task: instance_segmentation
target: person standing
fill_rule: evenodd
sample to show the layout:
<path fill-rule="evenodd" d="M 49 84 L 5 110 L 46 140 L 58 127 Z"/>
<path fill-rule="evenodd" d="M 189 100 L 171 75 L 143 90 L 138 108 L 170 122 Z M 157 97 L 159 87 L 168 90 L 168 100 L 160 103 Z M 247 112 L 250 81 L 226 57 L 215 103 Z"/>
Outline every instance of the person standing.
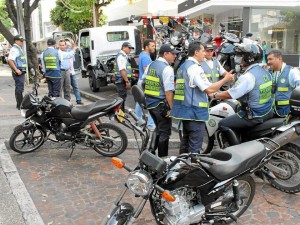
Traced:
<path fill-rule="evenodd" d="M 152 55 L 155 51 L 155 44 L 154 40 L 148 39 L 146 40 L 145 40 L 143 45 L 144 51 L 143 51 L 140 53 L 138 62 L 139 68 L 139 75 L 138 86 L 141 87 L 142 81 L 142 77 L 147 67 L 152 61 L 150 55 L 151 53 Z M 149 112 L 148 114 L 148 118 L 147 125 L 148 129 L 153 131 L 155 129 L 155 125 L 153 119 L 150 114 Z M 139 104 L 137 103 L 136 102 L 135 111 L 139 119 L 142 119 L 142 110 Z"/>
<path fill-rule="evenodd" d="M 64 98 L 69 101 L 71 100 L 70 92 L 71 84 L 71 80 L 70 76 L 71 70 L 71 65 L 70 61 L 73 60 L 74 55 L 74 51 L 67 51 L 67 45 L 65 40 L 60 40 L 59 43 L 59 53 L 61 76 L 61 86 L 60 95 L 62 98 L 62 92 Z M 73 41 L 70 41 L 73 50 L 75 50 L 75 46 L 76 47 Z"/>
<path fill-rule="evenodd" d="M 201 62 L 201 66 L 208 79 L 211 83 L 214 83 L 220 80 L 222 75 L 224 77 L 225 75 L 229 73 L 229 72 L 226 71 L 219 62 L 214 56 L 214 48 L 212 44 L 210 43 L 209 43 L 205 45 L 205 57 L 204 61 Z"/>
<path fill-rule="evenodd" d="M 208 121 L 209 116 L 208 107 L 208 96 L 206 95 L 218 91 L 221 86 L 227 82 L 234 80 L 234 74 L 226 73 L 223 79 L 211 84 L 201 66 L 201 64 L 204 60 L 206 53 L 204 45 L 200 41 L 195 41 L 189 44 L 188 54 L 189 58 L 181 65 L 177 72 L 175 92 L 173 105 L 170 116 L 173 118 L 182 120 L 183 124 L 183 137 L 180 146 L 180 154 L 189 152 L 194 153 L 200 153 L 202 145 L 205 128 L 205 122 Z"/>
<path fill-rule="evenodd" d="M 168 155 L 169 140 L 171 133 L 172 120 L 169 116 L 169 114 L 173 104 L 174 88 L 174 70 L 169 64 L 173 63 L 176 57 L 179 52 L 172 45 L 168 44 L 163 44 L 159 51 L 159 58 L 150 64 L 146 70 L 143 76 L 143 81 L 145 84 L 145 89 L 146 105 L 153 119 L 156 126 L 155 131 L 154 131 L 157 135 L 157 140 L 158 156 L 163 157 Z M 151 152 L 155 154 L 155 148 Z"/>
<path fill-rule="evenodd" d="M 77 79 L 75 72 L 74 63 L 78 55 L 76 53 L 72 59 L 70 59 L 71 70 L 70 68 L 71 87 L 72 85 L 73 90 L 76 100 L 77 104 L 82 105 L 83 105 L 83 102 L 81 101 L 81 97 L 78 84 Z M 69 40 L 66 40 L 67 47 L 67 51 L 69 52 L 72 51 L 72 45 Z"/>
<path fill-rule="evenodd" d="M 267 46 L 266 41 L 262 41 L 263 56 L 262 64 L 263 63 L 265 66 L 267 63 Z"/>
<path fill-rule="evenodd" d="M 23 45 L 24 39 L 21 35 L 18 35 L 14 36 L 14 43 L 10 51 L 8 58 L 8 63 L 12 70 L 12 75 L 15 82 L 15 90 L 16 108 L 20 110 L 20 108 L 23 98 L 24 87 L 26 72 L 27 65 L 26 62 L 26 58 L 24 53 L 22 49 Z"/>
<path fill-rule="evenodd" d="M 272 92 L 272 78 L 270 73 L 259 65 L 262 59 L 263 55 L 261 47 L 254 43 L 242 43 L 234 47 L 235 57 L 235 63 L 240 64 L 244 72 L 235 83 L 233 87 L 226 91 L 216 93 L 211 97 L 218 99 L 238 99 L 241 105 L 240 111 L 235 114 L 221 120 L 219 124 L 219 129 L 230 144 L 230 146 L 239 144 L 240 142 L 234 131 L 237 131 L 249 128 L 262 123 L 267 120 L 273 117 L 273 112 L 272 107 L 273 103 Z"/>
<path fill-rule="evenodd" d="M 270 68 L 270 71 L 272 75 L 272 81 L 273 85 L 272 92 L 274 96 L 275 100 L 274 105 L 274 110 L 277 117 L 285 117 L 290 111 L 289 100 L 292 92 L 296 87 L 300 85 L 300 73 L 298 69 L 286 64 L 283 60 L 281 51 L 276 49 L 270 51 L 267 57 L 267 62 Z"/>
<path fill-rule="evenodd" d="M 131 65 L 128 59 L 128 56 L 134 47 L 128 42 L 124 42 L 122 45 L 120 52 L 116 55 L 115 66 L 115 82 L 119 96 L 119 97 L 123 99 L 123 102 L 121 107 L 124 112 L 125 110 L 125 103 L 127 96 L 127 90 L 131 88 L 131 84 L 132 70 Z"/>

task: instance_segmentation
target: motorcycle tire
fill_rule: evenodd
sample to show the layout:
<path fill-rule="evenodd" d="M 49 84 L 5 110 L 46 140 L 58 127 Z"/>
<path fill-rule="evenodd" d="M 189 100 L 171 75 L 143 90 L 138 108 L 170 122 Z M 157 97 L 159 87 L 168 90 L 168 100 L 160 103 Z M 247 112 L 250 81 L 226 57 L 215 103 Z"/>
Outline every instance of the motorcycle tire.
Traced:
<path fill-rule="evenodd" d="M 101 140 L 94 144 L 94 150 L 98 153 L 104 156 L 110 157 L 114 157 L 119 155 L 123 153 L 127 147 L 128 143 L 128 139 L 126 134 L 121 128 L 114 124 L 106 123 L 102 123 L 98 125 L 97 126 L 97 127 L 101 135 Z M 116 147 L 116 149 L 113 148 Z"/>
<path fill-rule="evenodd" d="M 254 179 L 250 176 L 244 176 L 246 177 L 241 177 L 237 179 L 238 183 L 239 183 L 240 201 L 239 209 L 237 211 L 230 213 L 232 214 L 237 218 L 239 218 L 248 208 L 252 202 L 255 195 L 255 191 L 256 185 Z M 231 185 L 226 188 L 224 193 L 223 194 L 224 196 L 229 195 L 229 196 L 233 195 L 232 190 L 232 185 Z M 221 222 L 225 222 L 225 224 L 229 224 L 235 221 L 229 218 L 225 218 L 218 221 Z M 229 203 L 227 207 L 226 208 L 228 209 L 232 203 Z M 218 224 L 220 223 L 215 223 Z"/>
<path fill-rule="evenodd" d="M 45 140 L 46 134 L 46 132 L 40 127 L 32 126 L 28 126 L 24 127 L 23 125 L 18 125 L 15 129 L 9 140 L 9 144 L 11 149 L 16 152 L 23 154 L 32 152 L 36 150 L 42 146 Z"/>
<path fill-rule="evenodd" d="M 215 139 L 214 135 L 210 137 L 209 136 L 207 129 L 205 129 L 205 133 L 203 138 L 202 151 L 199 153 L 204 154 L 206 154 L 211 152 L 214 146 L 214 143 Z M 181 142 L 183 137 L 183 133 L 182 128 L 180 130 L 180 128 L 178 129 L 179 137 L 180 142 Z M 181 120 L 179 123 L 181 123 L 181 124 L 182 126 L 182 124 Z M 179 128 L 180 126 L 180 125 L 178 126 Z"/>
<path fill-rule="evenodd" d="M 277 179 L 274 179 L 270 180 L 271 185 L 277 189 L 284 192 L 289 193 L 296 193 L 300 192 L 300 154 L 299 150 L 296 145 L 291 144 L 287 144 L 279 149 L 274 156 L 277 157 L 282 158 L 289 161 L 293 166 L 294 167 L 288 166 L 283 163 L 281 165 L 281 169 L 286 169 L 289 177 L 284 177 L 283 175 L 279 174 L 275 174 L 276 178 Z M 272 159 L 271 159 L 269 163 L 272 163 Z"/>

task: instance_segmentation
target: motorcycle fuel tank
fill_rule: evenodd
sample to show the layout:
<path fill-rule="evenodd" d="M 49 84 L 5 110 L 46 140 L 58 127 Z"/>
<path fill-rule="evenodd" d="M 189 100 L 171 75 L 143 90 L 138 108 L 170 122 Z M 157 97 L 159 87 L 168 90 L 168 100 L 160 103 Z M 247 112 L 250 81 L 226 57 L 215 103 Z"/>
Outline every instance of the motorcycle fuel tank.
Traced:
<path fill-rule="evenodd" d="M 52 102 L 51 113 L 56 117 L 69 117 L 69 113 L 70 113 L 73 106 L 72 103 L 65 99 L 60 97 L 56 97 Z"/>

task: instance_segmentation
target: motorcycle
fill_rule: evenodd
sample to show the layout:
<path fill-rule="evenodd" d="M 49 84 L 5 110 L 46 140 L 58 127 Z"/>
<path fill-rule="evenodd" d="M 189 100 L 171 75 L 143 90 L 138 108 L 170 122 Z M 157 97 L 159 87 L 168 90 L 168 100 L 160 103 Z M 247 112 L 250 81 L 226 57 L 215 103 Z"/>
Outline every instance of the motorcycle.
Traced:
<path fill-rule="evenodd" d="M 35 151 L 43 145 L 45 141 L 62 142 L 72 142 L 72 149 L 70 159 L 75 148 L 75 144 L 82 144 L 86 146 L 91 147 L 99 154 L 110 157 L 116 156 L 124 152 L 128 143 L 127 135 L 123 130 L 114 124 L 110 123 L 103 123 L 101 117 L 105 116 L 112 117 L 120 109 L 123 99 L 119 98 L 112 100 L 100 100 L 88 105 L 75 107 L 68 101 L 60 97 L 52 98 L 44 96 L 40 101 L 38 95 L 38 83 L 34 81 L 33 91 L 25 95 L 21 105 L 21 115 L 27 119 L 24 122 L 14 128 L 14 131 L 10 138 L 9 143 L 12 150 L 19 153 L 27 153 Z"/>
<path fill-rule="evenodd" d="M 154 155 L 147 151 L 142 152 L 137 166 L 133 169 L 129 167 L 120 159 L 113 157 L 111 162 L 118 168 L 123 168 L 129 172 L 125 185 L 121 193 L 113 204 L 107 215 L 103 220 L 102 225 L 120 225 L 124 224 L 128 225 L 133 224 L 140 215 L 147 201 L 149 200 L 152 214 L 157 224 L 178 224 L 182 225 L 197 224 L 201 224 L 228 223 L 237 220 L 247 209 L 250 205 L 255 195 L 255 183 L 253 179 L 250 175 L 257 171 L 262 169 L 273 157 L 276 152 L 283 146 L 299 137 L 300 133 L 300 124 L 289 124 L 284 129 L 285 131 L 272 139 L 264 138 L 244 143 L 221 150 L 217 150 L 213 151 L 209 154 L 183 154 L 176 157 L 167 157 L 162 159 Z M 124 198 L 128 190 L 137 198 L 141 199 L 136 208 L 130 203 L 125 201 Z"/>

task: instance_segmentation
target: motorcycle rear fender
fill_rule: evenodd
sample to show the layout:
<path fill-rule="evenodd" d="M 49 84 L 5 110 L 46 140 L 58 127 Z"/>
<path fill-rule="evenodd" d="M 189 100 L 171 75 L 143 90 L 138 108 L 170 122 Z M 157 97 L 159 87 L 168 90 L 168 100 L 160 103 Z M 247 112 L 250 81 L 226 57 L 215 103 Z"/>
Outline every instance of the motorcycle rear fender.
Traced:
<path fill-rule="evenodd" d="M 300 124 L 300 121 L 295 121 L 291 123 L 280 127 L 277 129 L 275 130 L 282 132 L 283 132 L 294 126 L 298 124 Z M 289 143 L 296 145 L 299 150 L 300 148 L 300 137 L 295 140 Z"/>
<path fill-rule="evenodd" d="M 127 203 L 123 203 L 121 204 L 115 208 L 109 216 L 109 220 L 107 221 L 106 225 L 122 225 L 127 223 L 130 219 L 133 214 L 134 210 L 134 208 L 131 204 Z"/>

